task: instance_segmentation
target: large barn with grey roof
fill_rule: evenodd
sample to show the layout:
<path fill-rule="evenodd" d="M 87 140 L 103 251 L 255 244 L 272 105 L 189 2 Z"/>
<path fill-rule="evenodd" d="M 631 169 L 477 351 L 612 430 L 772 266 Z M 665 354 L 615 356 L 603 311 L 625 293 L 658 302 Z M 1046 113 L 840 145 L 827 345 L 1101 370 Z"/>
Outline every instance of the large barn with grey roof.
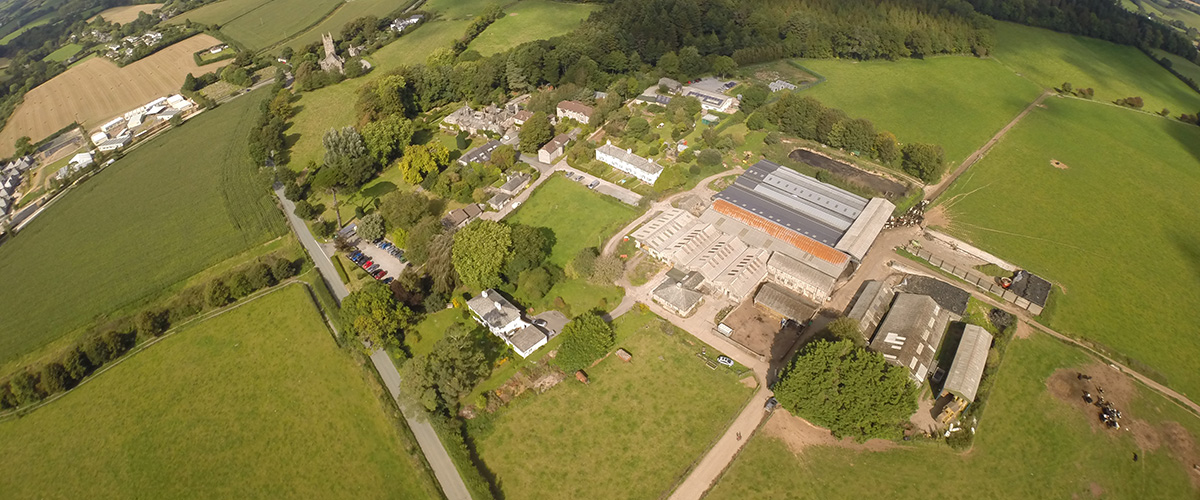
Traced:
<path fill-rule="evenodd" d="M 668 209 L 643 225 L 631 235 L 639 246 L 654 257 L 679 267 L 700 272 L 713 287 L 736 299 L 742 299 L 766 278 L 819 303 L 827 299 L 838 279 L 855 263 L 861 261 L 892 213 L 894 205 L 882 198 L 867 199 L 768 161 L 760 161 L 751 167 L 729 187 L 716 195 L 711 206 L 698 217 L 682 209 Z"/>

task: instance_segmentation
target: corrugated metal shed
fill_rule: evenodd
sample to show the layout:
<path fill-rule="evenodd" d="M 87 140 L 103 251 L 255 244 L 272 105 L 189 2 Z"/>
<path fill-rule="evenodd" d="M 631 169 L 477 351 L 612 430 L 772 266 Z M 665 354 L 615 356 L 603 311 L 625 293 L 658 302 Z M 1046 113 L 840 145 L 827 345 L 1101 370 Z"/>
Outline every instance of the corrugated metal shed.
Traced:
<path fill-rule="evenodd" d="M 943 390 L 951 393 L 969 402 L 974 400 L 983 374 L 992 340 L 992 335 L 980 326 L 968 324 L 965 328 L 949 373 L 943 386 Z"/>

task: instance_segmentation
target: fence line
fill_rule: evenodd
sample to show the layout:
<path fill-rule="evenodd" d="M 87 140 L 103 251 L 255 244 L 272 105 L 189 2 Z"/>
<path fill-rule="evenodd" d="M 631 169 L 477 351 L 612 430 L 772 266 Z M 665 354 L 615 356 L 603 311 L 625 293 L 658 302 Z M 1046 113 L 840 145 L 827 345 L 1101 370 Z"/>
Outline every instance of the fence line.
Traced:
<path fill-rule="evenodd" d="M 911 253 L 937 267 L 971 284 L 984 291 L 991 293 L 1012 304 L 1028 311 L 1034 315 L 1040 315 L 1044 308 L 998 285 L 991 276 L 981 273 L 972 268 L 958 266 L 938 257 L 926 249 L 910 247 L 906 249 Z"/>

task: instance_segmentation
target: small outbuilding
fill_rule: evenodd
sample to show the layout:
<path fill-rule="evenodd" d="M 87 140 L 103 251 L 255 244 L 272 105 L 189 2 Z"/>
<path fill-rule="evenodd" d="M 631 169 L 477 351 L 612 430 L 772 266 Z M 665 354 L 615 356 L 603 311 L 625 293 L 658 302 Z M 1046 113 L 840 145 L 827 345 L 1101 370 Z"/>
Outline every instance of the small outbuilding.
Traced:
<path fill-rule="evenodd" d="M 976 396 L 986 364 L 991 344 L 993 339 L 992 335 L 980 326 L 968 324 L 965 328 L 948 375 L 943 386 L 943 393 L 951 394 L 967 403 L 973 402 Z"/>
<path fill-rule="evenodd" d="M 620 347 L 616 352 L 616 356 L 621 360 L 625 362 L 630 362 L 632 358 L 631 354 L 627 351 Z"/>

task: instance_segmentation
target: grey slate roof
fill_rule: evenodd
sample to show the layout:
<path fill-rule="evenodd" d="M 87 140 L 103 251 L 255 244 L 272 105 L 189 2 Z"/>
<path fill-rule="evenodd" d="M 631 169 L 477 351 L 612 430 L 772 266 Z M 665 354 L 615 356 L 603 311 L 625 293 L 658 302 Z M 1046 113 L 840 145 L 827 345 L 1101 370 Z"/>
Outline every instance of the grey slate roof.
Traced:
<path fill-rule="evenodd" d="M 893 290 L 882 281 L 872 280 L 866 282 L 860 295 L 853 305 L 847 317 L 858 322 L 860 330 L 865 339 L 870 339 L 891 302 L 894 295 Z"/>
<path fill-rule="evenodd" d="M 977 391 L 986 363 L 993 336 L 983 328 L 976 325 L 968 324 L 964 330 L 962 338 L 958 346 L 951 368 L 943 386 L 943 390 L 950 392 L 969 402 L 975 399 Z"/>
<path fill-rule="evenodd" d="M 485 163 L 490 161 L 492 152 L 502 144 L 498 141 L 492 140 L 484 144 L 468 151 L 460 157 L 458 161 L 464 165 L 471 163 Z"/>
<path fill-rule="evenodd" d="M 507 179 L 509 180 L 499 188 L 502 191 L 509 193 L 513 193 L 521 188 L 521 186 L 528 182 L 531 177 L 525 173 L 519 173 Z"/>
<path fill-rule="evenodd" d="M 871 349 L 882 354 L 888 362 L 907 369 L 912 380 L 919 384 L 924 381 L 933 366 L 934 357 L 947 325 L 949 313 L 943 309 L 929 296 L 900 293 L 893 304 L 870 345 Z"/>
<path fill-rule="evenodd" d="M 703 294 L 685 287 L 681 282 L 666 278 L 653 292 L 654 297 L 660 301 L 671 306 L 678 311 L 690 311 L 703 298 Z"/>
<path fill-rule="evenodd" d="M 789 291 L 785 288 L 774 283 L 768 282 L 763 284 L 754 298 L 755 304 L 766 307 L 785 317 L 800 322 L 805 321 L 813 316 L 818 308 L 800 296 Z"/>
<path fill-rule="evenodd" d="M 639 156 L 627 150 L 614 146 L 610 143 L 597 147 L 598 152 L 614 157 L 623 162 L 637 169 L 648 173 L 652 175 L 660 173 L 663 170 L 661 166 L 651 160 Z"/>
<path fill-rule="evenodd" d="M 470 310 L 483 320 L 491 328 L 501 328 L 520 318 L 521 311 L 494 289 L 489 289 L 468 300 L 467 305 Z"/>
<path fill-rule="evenodd" d="M 515 349 L 521 352 L 527 352 L 540 342 L 547 339 L 547 333 L 535 326 L 531 325 L 523 328 L 513 333 L 508 339 Z"/>
<path fill-rule="evenodd" d="M 721 199 L 829 246 L 834 246 L 850 228 L 869 203 L 867 199 L 768 161 L 762 160 L 753 165 L 730 186 L 716 195 L 716 199 Z"/>

